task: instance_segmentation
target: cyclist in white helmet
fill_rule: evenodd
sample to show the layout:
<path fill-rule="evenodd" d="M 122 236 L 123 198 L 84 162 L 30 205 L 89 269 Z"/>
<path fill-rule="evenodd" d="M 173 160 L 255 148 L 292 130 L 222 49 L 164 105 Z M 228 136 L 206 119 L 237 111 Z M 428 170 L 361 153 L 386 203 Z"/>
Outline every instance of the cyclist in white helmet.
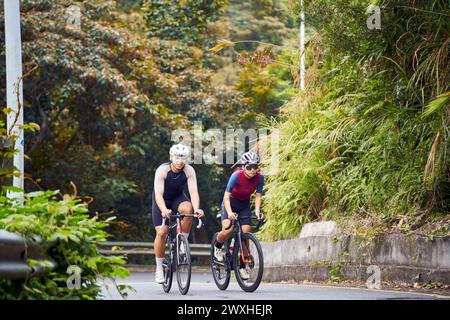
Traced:
<path fill-rule="evenodd" d="M 189 156 L 189 148 L 182 144 L 175 144 L 170 149 L 170 162 L 161 164 L 157 169 L 155 173 L 154 186 L 154 190 L 152 198 L 152 218 L 156 233 L 154 244 L 156 263 L 155 281 L 158 283 L 163 283 L 164 279 L 162 263 L 165 253 L 165 246 L 166 238 L 169 230 L 168 226 L 169 222 L 167 218 L 165 224 L 162 228 L 161 225 L 164 217 L 169 218 L 172 213 L 189 214 L 196 213 L 200 219 L 204 216 L 204 212 L 200 208 L 200 200 L 197 185 L 196 175 L 193 167 L 186 163 Z M 187 240 L 192 224 L 192 219 L 182 219 L 182 231 Z M 190 199 L 187 196 L 184 191 L 187 185 Z"/>
<path fill-rule="evenodd" d="M 255 197 L 255 213 L 258 218 L 262 218 L 261 209 L 263 185 L 264 185 L 264 176 L 259 171 L 259 158 L 257 154 L 253 152 L 246 152 L 241 157 L 239 161 L 241 165 L 241 169 L 236 171 L 231 175 L 224 194 L 221 217 L 222 223 L 222 230 L 218 233 L 214 253 L 215 258 L 219 261 L 223 261 L 224 255 L 222 248 L 224 242 L 232 235 L 233 229 L 226 230 L 232 220 L 236 219 L 236 213 L 241 223 L 243 232 L 251 232 L 251 219 L 250 198 L 252 194 L 256 192 Z M 242 279 L 248 279 L 249 275 L 245 269 L 241 268 L 239 271 L 241 275 Z"/>

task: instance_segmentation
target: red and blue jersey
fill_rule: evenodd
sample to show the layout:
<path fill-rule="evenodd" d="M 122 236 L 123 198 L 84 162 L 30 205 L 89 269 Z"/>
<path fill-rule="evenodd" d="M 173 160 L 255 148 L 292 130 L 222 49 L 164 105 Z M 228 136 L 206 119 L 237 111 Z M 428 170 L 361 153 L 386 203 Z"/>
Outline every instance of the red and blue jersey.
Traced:
<path fill-rule="evenodd" d="M 230 192 L 232 197 L 242 201 L 249 200 L 251 196 L 255 191 L 258 193 L 262 193 L 264 182 L 264 176 L 258 172 L 255 176 L 249 179 L 245 174 L 243 170 L 241 169 L 234 172 L 231 176 L 229 180 L 226 188 L 226 192 Z"/>

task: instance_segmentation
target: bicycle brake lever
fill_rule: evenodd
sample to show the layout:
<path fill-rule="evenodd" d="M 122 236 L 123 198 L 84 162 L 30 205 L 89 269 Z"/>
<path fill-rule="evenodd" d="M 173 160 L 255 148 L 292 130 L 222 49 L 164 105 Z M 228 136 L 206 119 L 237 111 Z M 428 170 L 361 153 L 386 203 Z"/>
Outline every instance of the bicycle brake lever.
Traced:
<path fill-rule="evenodd" d="M 259 229 L 265 222 L 265 220 L 263 219 L 258 219 L 258 222 L 256 228 L 255 226 L 255 230 L 259 230 Z"/>

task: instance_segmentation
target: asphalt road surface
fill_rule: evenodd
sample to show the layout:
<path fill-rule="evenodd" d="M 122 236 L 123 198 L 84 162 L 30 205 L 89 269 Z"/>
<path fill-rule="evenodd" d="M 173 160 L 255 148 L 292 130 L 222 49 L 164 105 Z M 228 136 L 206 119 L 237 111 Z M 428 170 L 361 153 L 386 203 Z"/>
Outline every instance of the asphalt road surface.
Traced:
<path fill-rule="evenodd" d="M 241 290 L 236 281 L 232 278 L 231 282 L 227 290 L 222 291 L 217 288 L 210 272 L 193 272 L 189 291 L 186 296 L 181 295 L 178 289 L 176 278 L 176 274 L 174 274 L 172 289 L 168 294 L 164 292 L 161 285 L 154 282 L 154 273 L 150 272 L 134 272 L 127 278 L 117 280 L 117 284 L 124 284 L 131 285 L 137 292 L 128 292 L 128 300 L 232 300 L 381 300 L 399 300 L 450 299 L 448 295 L 384 289 L 378 290 L 374 289 L 343 287 L 320 285 L 315 285 L 276 283 L 262 283 L 256 291 L 252 293 L 247 293 Z M 103 295 L 106 300 L 121 300 L 122 298 L 113 284 L 107 282 L 103 284 Z"/>

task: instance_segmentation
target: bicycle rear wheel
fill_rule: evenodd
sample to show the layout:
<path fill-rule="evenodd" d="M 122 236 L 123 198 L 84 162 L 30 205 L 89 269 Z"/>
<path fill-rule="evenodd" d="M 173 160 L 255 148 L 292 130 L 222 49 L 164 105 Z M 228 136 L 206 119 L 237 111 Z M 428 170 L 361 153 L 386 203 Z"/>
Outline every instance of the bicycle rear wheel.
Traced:
<path fill-rule="evenodd" d="M 171 242 L 171 240 L 169 236 L 167 236 L 166 241 L 165 256 L 163 262 L 164 283 L 163 284 L 162 283 L 164 292 L 168 293 L 170 290 L 172 285 L 173 273 L 173 248 Z"/>
<path fill-rule="evenodd" d="M 259 242 L 253 234 L 249 233 L 242 233 L 242 243 L 235 242 L 234 246 L 233 263 L 234 270 L 238 284 L 245 292 L 254 292 L 258 287 L 262 279 L 263 271 L 263 254 L 261 246 Z"/>
<path fill-rule="evenodd" d="M 188 292 L 190 284 L 191 274 L 191 264 L 190 251 L 188 241 L 183 234 L 178 234 L 176 244 L 176 255 L 175 262 L 176 260 L 177 280 L 180 293 L 184 295 Z"/>
<path fill-rule="evenodd" d="M 215 258 L 214 253 L 217 235 L 219 233 L 216 233 L 213 238 L 211 245 L 211 262 L 210 264 L 213 277 L 217 287 L 221 290 L 226 290 L 229 284 L 231 271 L 230 264 L 230 260 L 228 252 L 229 244 L 228 246 L 229 241 L 225 241 L 224 246 L 223 244 L 226 254 L 224 260 L 220 262 Z"/>

